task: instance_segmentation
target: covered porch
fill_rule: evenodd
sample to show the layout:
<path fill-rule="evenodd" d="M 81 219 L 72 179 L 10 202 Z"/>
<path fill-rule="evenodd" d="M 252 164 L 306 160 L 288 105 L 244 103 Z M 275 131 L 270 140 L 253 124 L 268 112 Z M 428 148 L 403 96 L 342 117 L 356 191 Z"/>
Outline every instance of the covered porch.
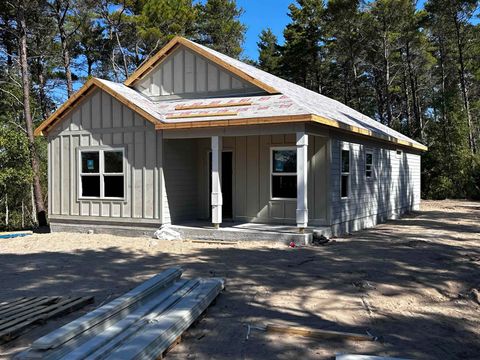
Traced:
<path fill-rule="evenodd" d="M 163 224 L 172 224 L 175 229 L 189 237 L 220 238 L 253 237 L 260 238 L 264 235 L 269 238 L 273 237 L 283 241 L 287 239 L 304 241 L 311 238 L 315 229 L 322 230 L 324 235 L 328 235 L 329 171 L 329 138 L 326 130 L 307 127 L 304 123 L 199 129 L 177 130 L 163 130 Z"/>

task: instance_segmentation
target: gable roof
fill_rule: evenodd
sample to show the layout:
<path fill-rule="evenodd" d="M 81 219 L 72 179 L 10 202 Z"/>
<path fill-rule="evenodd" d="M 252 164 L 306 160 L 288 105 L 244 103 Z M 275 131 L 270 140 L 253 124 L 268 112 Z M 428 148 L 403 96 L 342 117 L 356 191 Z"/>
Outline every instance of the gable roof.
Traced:
<path fill-rule="evenodd" d="M 122 84 L 94 78 L 88 81 L 82 88 L 36 129 L 35 134 L 40 134 L 72 108 L 80 97 L 86 96 L 88 89 L 94 85 L 103 89 L 156 125 L 156 129 L 241 125 L 301 121 L 310 121 L 349 132 L 378 139 L 392 143 L 421 150 L 427 150 L 426 146 L 337 101 L 297 85 L 207 47 L 181 37 L 175 37 L 155 55 L 146 61 Z M 135 83 L 143 78 L 173 52 L 179 46 L 184 46 L 201 55 L 230 72 L 264 90 L 270 95 L 249 98 L 250 104 L 239 107 L 228 105 L 228 101 L 233 102 L 241 100 L 229 98 L 176 100 L 153 102 L 132 88 Z M 283 103 L 279 105 L 278 99 L 282 98 Z"/>
<path fill-rule="evenodd" d="M 94 91 L 95 89 L 100 88 L 143 117 L 148 121 L 154 124 L 158 124 L 163 117 L 155 111 L 155 104 L 139 93 L 135 90 L 121 84 L 97 78 L 90 78 L 81 88 L 64 103 L 52 114 L 35 129 L 34 135 L 39 136 L 50 129 L 55 123 L 64 118 L 76 107 L 79 102 Z"/>

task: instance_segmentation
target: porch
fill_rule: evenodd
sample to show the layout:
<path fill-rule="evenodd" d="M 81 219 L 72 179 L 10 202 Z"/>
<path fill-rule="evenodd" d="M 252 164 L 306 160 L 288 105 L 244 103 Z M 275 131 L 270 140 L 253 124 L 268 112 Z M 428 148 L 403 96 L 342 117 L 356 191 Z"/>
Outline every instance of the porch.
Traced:
<path fill-rule="evenodd" d="M 265 241 L 283 243 L 288 244 L 292 242 L 298 245 L 307 245 L 312 243 L 314 235 L 321 236 L 331 237 L 331 229 L 327 226 L 308 226 L 301 234 L 295 225 L 262 224 L 258 223 L 224 221 L 220 227 L 216 227 L 207 221 L 194 221 L 173 225 L 169 228 L 181 234 L 182 238 L 187 239 L 205 240 L 240 241 Z"/>
<path fill-rule="evenodd" d="M 163 224 L 171 224 L 191 238 L 236 238 L 243 236 L 253 239 L 265 237 L 304 242 L 311 239 L 314 229 L 328 226 L 329 136 L 324 129 L 309 129 L 303 124 L 260 125 L 230 128 L 175 130 L 164 130 L 163 137 Z"/>

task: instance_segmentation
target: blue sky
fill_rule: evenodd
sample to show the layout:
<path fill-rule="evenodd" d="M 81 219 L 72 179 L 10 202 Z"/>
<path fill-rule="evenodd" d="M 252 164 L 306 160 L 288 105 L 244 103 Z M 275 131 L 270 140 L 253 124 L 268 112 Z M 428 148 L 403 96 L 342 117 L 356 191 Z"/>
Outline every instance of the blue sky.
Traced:
<path fill-rule="evenodd" d="M 293 0 L 237 0 L 237 5 L 243 8 L 246 12 L 242 15 L 241 20 L 247 27 L 247 31 L 244 46 L 244 55 L 249 58 L 257 60 L 258 56 L 257 42 L 260 32 L 265 28 L 270 27 L 279 40 L 280 45 L 283 43 L 283 31 L 285 27 L 289 22 L 288 11 L 288 5 L 297 1 Z M 419 0 L 417 4 L 417 8 L 422 8 L 426 0 Z"/>
<path fill-rule="evenodd" d="M 289 22 L 288 11 L 288 7 L 294 0 L 237 0 L 237 5 L 243 8 L 245 12 L 241 18 L 241 20 L 247 27 L 247 31 L 244 46 L 244 55 L 249 58 L 256 59 L 258 58 L 258 54 L 257 43 L 260 32 L 269 26 L 282 44 L 283 40 L 283 31 L 285 27 Z"/>

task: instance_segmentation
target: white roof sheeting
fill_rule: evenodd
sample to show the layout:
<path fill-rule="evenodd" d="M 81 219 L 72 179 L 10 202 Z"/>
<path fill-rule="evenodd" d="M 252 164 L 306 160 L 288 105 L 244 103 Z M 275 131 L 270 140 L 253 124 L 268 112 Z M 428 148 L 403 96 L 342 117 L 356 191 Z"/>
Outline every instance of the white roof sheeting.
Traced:
<path fill-rule="evenodd" d="M 286 95 L 309 113 L 340 122 L 346 125 L 353 126 L 371 131 L 381 136 L 387 136 L 410 142 L 421 146 L 421 144 L 410 138 L 351 108 L 337 101 L 266 72 L 255 67 L 230 57 L 204 46 L 188 40 L 195 46 L 199 47 L 225 62 L 238 69 L 250 76 L 276 89 L 282 94 Z"/>

